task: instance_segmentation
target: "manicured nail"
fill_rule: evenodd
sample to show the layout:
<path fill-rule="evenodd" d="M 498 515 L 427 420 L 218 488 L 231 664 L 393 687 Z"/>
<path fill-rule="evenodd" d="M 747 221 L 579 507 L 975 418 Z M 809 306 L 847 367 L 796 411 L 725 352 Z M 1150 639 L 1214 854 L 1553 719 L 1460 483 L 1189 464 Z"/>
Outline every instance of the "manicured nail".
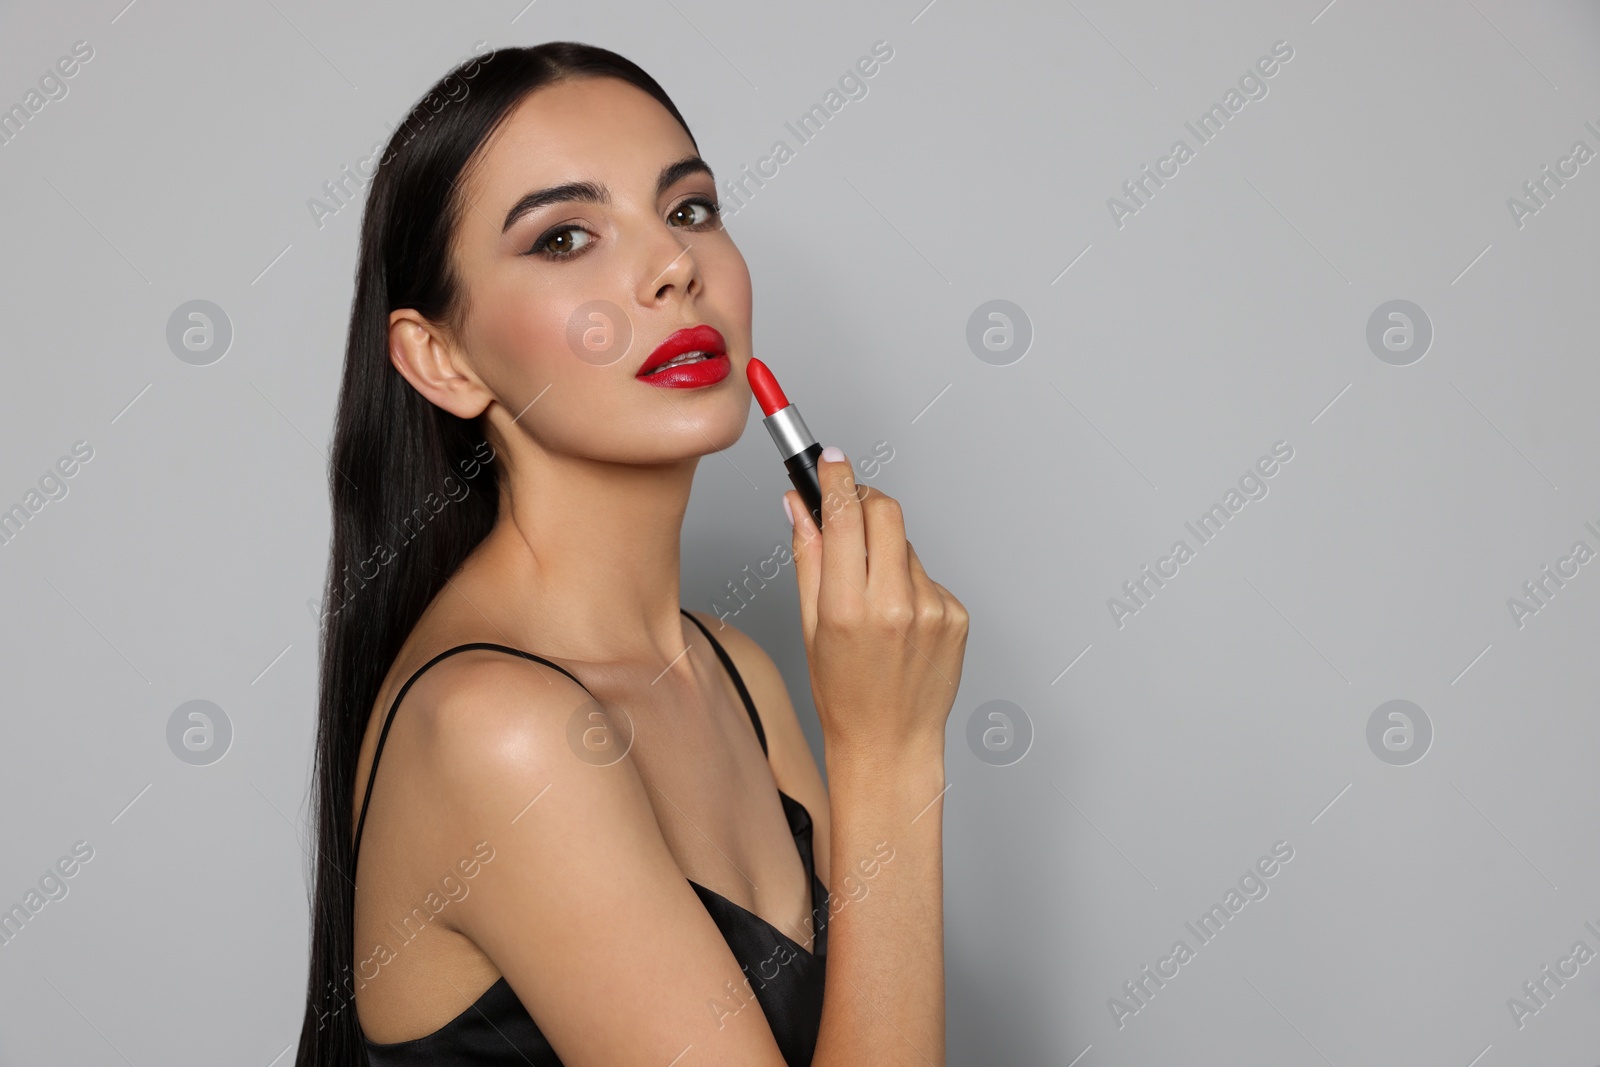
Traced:
<path fill-rule="evenodd" d="M 828 446 L 823 448 L 819 458 L 832 462 L 842 462 L 846 459 L 845 455 L 840 448 L 832 446 Z"/>
<path fill-rule="evenodd" d="M 794 518 L 791 507 L 786 494 L 781 498 L 785 514 L 792 528 L 794 524 Z"/>

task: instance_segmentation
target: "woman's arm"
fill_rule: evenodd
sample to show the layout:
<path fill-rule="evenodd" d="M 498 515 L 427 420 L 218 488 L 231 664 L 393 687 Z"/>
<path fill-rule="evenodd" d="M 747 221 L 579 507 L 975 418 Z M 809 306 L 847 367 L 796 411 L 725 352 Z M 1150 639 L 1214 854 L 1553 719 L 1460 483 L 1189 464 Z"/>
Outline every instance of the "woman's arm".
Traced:
<path fill-rule="evenodd" d="M 450 686 L 435 685 L 411 710 L 425 731 L 411 787 L 433 800 L 416 831 L 417 846 L 443 862 L 471 853 L 475 842 L 486 841 L 495 852 L 474 879 L 471 892 L 439 916 L 488 955 L 568 1067 L 785 1067 L 782 1055 L 758 1005 L 734 998 L 731 988 L 751 1000 L 742 968 L 667 846 L 631 756 L 601 767 L 578 758 L 568 741 L 573 712 L 593 702 L 579 685 L 523 660 L 487 657 L 452 666 Z M 467 1008 L 471 991 L 462 990 L 461 1008 Z"/>
<path fill-rule="evenodd" d="M 827 1031 L 840 1031 L 832 1040 L 852 1056 L 872 1056 L 871 1063 L 943 1063 L 944 1034 L 942 867 L 942 802 L 934 804 L 945 788 L 943 754 L 932 751 L 894 765 L 827 764 L 837 808 L 833 808 L 779 668 L 759 643 L 726 621 L 701 612 L 691 612 L 712 630 L 732 658 L 759 712 L 768 741 L 769 758 L 778 787 L 804 803 L 814 819 L 813 841 L 819 876 L 830 892 L 830 927 L 823 1029 L 813 1067 L 826 1067 Z M 838 997 L 827 991 L 837 986 L 846 991 Z"/>
<path fill-rule="evenodd" d="M 832 857 L 836 878 L 832 886 L 823 1016 L 813 1067 L 842 1067 L 846 1064 L 943 1066 L 945 1057 L 942 867 L 942 794 L 945 784 L 942 759 L 852 766 L 828 760 L 835 818 Z"/>
<path fill-rule="evenodd" d="M 876 1064 L 943 1063 L 944 1013 L 942 874 L 942 802 L 934 803 L 945 788 L 942 750 L 892 766 L 827 764 L 839 805 L 834 815 L 817 763 L 803 732 L 781 672 L 760 644 L 725 620 L 693 611 L 717 635 L 745 682 L 768 737 L 769 759 L 779 788 L 802 802 L 814 818 L 813 843 L 819 877 L 830 892 L 830 925 L 823 1029 L 813 1067 L 825 1067 L 824 1050 L 830 1044 Z"/>
<path fill-rule="evenodd" d="M 942 886 L 942 824 L 945 727 L 959 684 L 969 621 L 962 603 L 929 576 L 906 536 L 900 503 L 872 487 L 857 487 L 848 458 L 835 449 L 824 449 L 817 467 L 823 495 L 823 526 L 819 531 L 798 492 L 785 495 L 795 522 L 793 552 L 811 684 L 823 730 L 832 801 L 832 892 L 843 897 L 831 919 L 822 1023 L 813 1064 L 818 1067 L 865 1063 L 943 1066 L 945 1057 Z"/>

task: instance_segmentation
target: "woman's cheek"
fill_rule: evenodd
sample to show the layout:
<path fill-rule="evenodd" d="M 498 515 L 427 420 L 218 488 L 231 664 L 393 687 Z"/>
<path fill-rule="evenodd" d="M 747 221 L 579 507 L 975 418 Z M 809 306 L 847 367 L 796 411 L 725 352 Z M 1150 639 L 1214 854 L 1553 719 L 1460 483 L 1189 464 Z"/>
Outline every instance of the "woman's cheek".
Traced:
<path fill-rule="evenodd" d="M 647 339 L 638 337 L 634 322 L 623 307 L 612 299 L 597 297 L 578 304 L 569 311 L 564 325 L 563 340 L 566 351 L 582 363 L 592 367 L 608 367 L 625 361 L 637 346 L 648 343 Z"/>
<path fill-rule="evenodd" d="M 546 294 L 520 292 L 497 300 L 493 325 L 482 333 L 490 348 L 487 362 L 498 371 L 491 380 L 520 383 L 521 388 L 510 386 L 519 393 L 528 385 L 536 384 L 536 390 L 571 373 L 573 359 L 568 337 L 568 324 L 577 313 L 580 301 Z M 508 404 L 517 398 L 512 396 L 501 398 Z"/>
<path fill-rule="evenodd" d="M 708 293 L 728 327 L 737 329 L 748 339 L 752 315 L 752 285 L 747 263 L 729 238 L 725 253 L 720 253 L 707 265 L 710 269 L 707 285 Z"/>

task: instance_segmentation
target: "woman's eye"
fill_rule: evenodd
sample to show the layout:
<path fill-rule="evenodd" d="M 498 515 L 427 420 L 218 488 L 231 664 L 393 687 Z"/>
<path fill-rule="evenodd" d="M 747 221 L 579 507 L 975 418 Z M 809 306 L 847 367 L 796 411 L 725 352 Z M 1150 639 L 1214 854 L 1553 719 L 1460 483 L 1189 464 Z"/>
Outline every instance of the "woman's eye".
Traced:
<path fill-rule="evenodd" d="M 548 231 L 535 242 L 530 252 L 552 259 L 565 258 L 575 254 L 579 250 L 589 245 L 593 239 L 588 232 L 577 226 L 567 225 Z"/>
<path fill-rule="evenodd" d="M 703 197 L 697 197 L 686 201 L 676 207 L 668 216 L 670 222 L 675 225 L 691 228 L 707 226 L 717 221 L 720 213 L 718 205 Z"/>

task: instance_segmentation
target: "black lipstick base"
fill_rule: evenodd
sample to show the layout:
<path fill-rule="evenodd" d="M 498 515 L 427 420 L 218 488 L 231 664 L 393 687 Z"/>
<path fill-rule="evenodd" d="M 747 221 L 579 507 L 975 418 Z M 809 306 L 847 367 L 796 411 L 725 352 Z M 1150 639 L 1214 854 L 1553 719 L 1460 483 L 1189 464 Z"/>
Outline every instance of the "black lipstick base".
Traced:
<path fill-rule="evenodd" d="M 823 449 L 820 443 L 813 442 L 806 449 L 785 459 L 784 463 L 791 482 L 799 493 L 819 531 L 822 525 L 822 496 L 817 467 L 818 460 Z"/>

